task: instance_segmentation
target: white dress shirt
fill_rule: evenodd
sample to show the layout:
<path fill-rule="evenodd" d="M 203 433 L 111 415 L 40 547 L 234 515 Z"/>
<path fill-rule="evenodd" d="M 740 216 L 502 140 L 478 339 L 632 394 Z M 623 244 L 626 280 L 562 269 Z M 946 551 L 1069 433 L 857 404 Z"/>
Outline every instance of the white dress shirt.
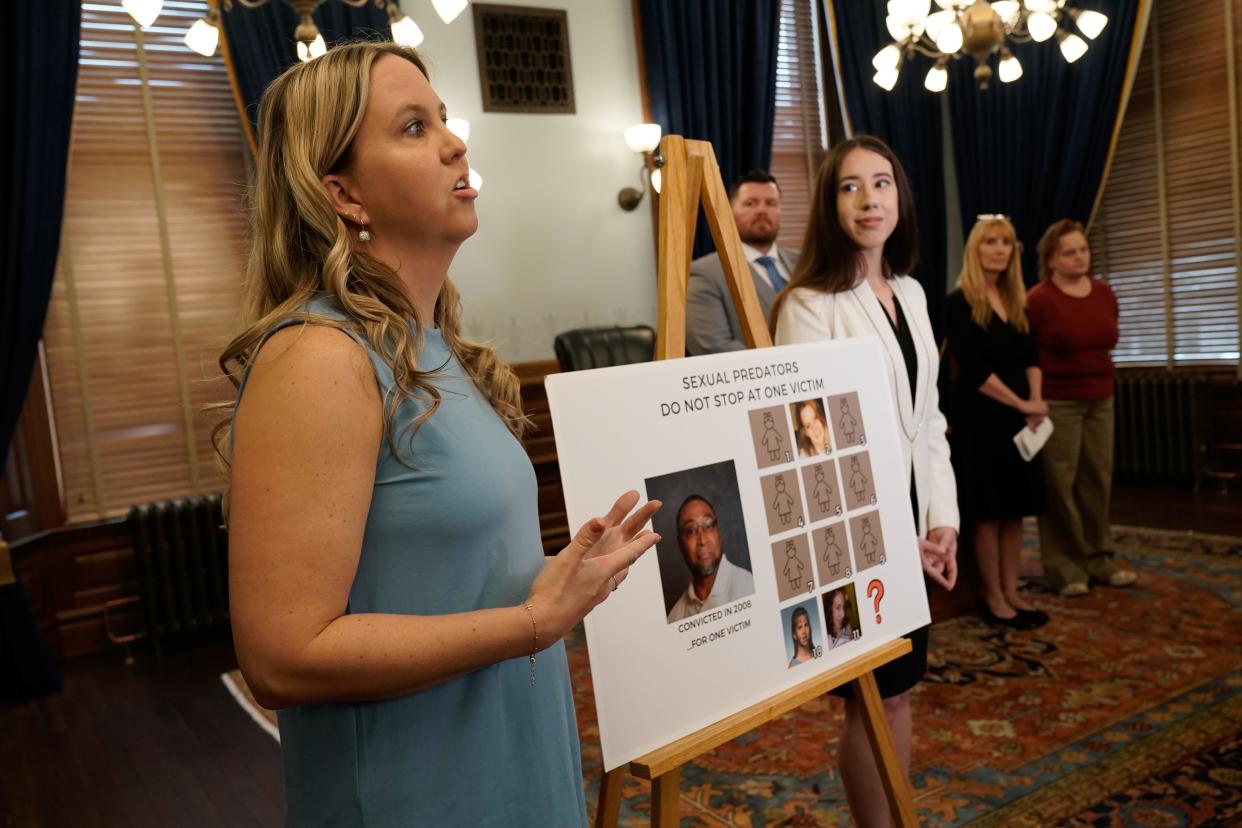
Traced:
<path fill-rule="evenodd" d="M 791 275 L 782 260 L 778 252 L 778 245 L 774 242 L 767 253 L 762 253 L 748 244 L 743 242 L 742 247 L 748 263 L 756 273 L 775 290 L 776 286 L 771 284 L 770 276 L 765 267 L 756 263 L 759 258 L 766 256 L 772 258 L 775 262 L 777 270 L 787 283 L 791 280 Z"/>
<path fill-rule="evenodd" d="M 694 590 L 693 579 L 669 613 L 666 621 L 670 623 L 692 617 L 706 611 L 720 607 L 754 593 L 753 576 L 751 572 L 730 562 L 723 554 L 712 589 L 706 598 L 700 600 Z"/>

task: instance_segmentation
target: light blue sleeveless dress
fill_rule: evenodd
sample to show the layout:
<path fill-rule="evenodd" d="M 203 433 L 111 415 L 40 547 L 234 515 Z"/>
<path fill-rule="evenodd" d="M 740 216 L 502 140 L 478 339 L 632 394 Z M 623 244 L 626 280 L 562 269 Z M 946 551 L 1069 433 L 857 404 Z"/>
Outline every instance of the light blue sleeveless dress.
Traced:
<path fill-rule="evenodd" d="M 560 642 L 538 655 L 535 686 L 531 687 L 529 659 L 523 656 L 494 664 L 436 687 L 387 701 L 303 705 L 279 712 L 287 826 L 580 826 L 586 821 L 579 743 L 564 644 Z M 438 330 L 426 330 L 418 367 L 440 374 L 441 408 L 419 429 L 411 447 L 414 470 L 397 461 L 382 441 L 358 568 L 349 595 L 347 612 L 432 615 L 520 605 L 544 562 L 538 519 L 536 480 L 527 455 L 448 349 Z M 363 341 L 383 394 L 393 386 L 392 372 Z M 312 313 L 339 320 L 344 318 L 332 300 L 320 296 L 306 307 Z M 420 410 L 407 400 L 394 419 L 397 434 Z M 398 438 L 398 450 L 410 451 L 408 441 Z"/>

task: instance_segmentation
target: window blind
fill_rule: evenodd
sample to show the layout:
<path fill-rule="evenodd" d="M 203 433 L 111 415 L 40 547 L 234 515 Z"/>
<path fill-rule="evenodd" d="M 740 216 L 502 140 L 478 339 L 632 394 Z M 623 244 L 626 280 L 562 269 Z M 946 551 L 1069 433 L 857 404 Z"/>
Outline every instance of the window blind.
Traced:
<path fill-rule="evenodd" d="M 796 249 L 801 247 L 808 217 L 815 172 L 825 151 L 821 96 L 819 92 L 816 0 L 781 0 L 777 67 L 775 116 L 771 170 L 780 185 L 782 199 L 782 226 L 777 243 Z"/>
<path fill-rule="evenodd" d="M 44 333 L 57 442 L 63 468 L 65 508 L 70 521 L 118 515 L 134 504 L 213 490 L 222 484 L 210 444 L 210 421 L 202 413 L 203 405 L 226 398 L 230 391 L 214 362 L 235 328 L 240 299 L 246 232 L 243 205 L 247 151 L 222 58 L 201 58 L 181 42 L 187 27 L 207 12 L 207 2 L 165 2 L 157 24 L 140 32 L 118 3 L 83 3 L 81 54 L 60 257 Z"/>
<path fill-rule="evenodd" d="M 1227 24 L 1225 3 L 1201 4 L 1190 15 L 1182 4 L 1161 0 L 1155 3 L 1142 55 L 1106 187 L 1090 235 L 1097 270 L 1106 276 L 1119 299 L 1122 337 L 1114 356 L 1118 364 L 1175 366 L 1180 364 L 1237 363 L 1239 354 L 1238 224 L 1236 182 L 1236 106 L 1230 107 L 1229 73 L 1242 71 L 1227 60 L 1231 37 L 1235 43 L 1242 18 L 1242 0 L 1226 0 L 1233 4 L 1233 31 Z"/>

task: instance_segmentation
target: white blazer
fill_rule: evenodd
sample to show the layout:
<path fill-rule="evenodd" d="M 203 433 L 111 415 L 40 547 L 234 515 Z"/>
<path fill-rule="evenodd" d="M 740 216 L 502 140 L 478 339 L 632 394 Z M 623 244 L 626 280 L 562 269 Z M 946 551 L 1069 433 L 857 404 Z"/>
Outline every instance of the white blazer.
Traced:
<path fill-rule="evenodd" d="M 919 513 L 918 532 L 924 537 L 929 529 L 944 526 L 959 529 L 959 515 L 955 480 L 946 433 L 947 423 L 939 407 L 937 380 L 939 360 L 923 290 L 916 280 L 902 276 L 889 281 L 909 324 L 917 355 L 918 370 L 913 401 L 901 348 L 884 310 L 865 279 L 852 289 L 834 294 L 807 288 L 793 289 L 782 305 L 775 326 L 775 343 L 779 345 L 858 336 L 879 336 L 887 355 L 889 385 L 898 416 L 902 451 L 907 477 L 912 466 Z"/>

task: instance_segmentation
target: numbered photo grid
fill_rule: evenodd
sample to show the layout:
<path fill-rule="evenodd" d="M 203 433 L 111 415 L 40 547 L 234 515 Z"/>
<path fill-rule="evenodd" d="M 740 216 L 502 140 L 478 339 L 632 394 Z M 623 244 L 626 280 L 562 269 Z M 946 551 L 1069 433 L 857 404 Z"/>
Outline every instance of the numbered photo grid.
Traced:
<path fill-rule="evenodd" d="M 778 595 L 783 621 L 789 622 L 794 609 L 820 598 L 820 604 L 810 617 L 820 617 L 831 627 L 830 602 L 849 605 L 849 633 L 854 639 L 860 634 L 851 578 L 887 561 L 878 510 L 878 491 L 868 450 L 864 413 L 856 391 L 751 410 L 748 415 L 757 465 L 761 472 L 760 485 Z M 786 648 L 793 659 L 793 645 L 790 637 Z M 781 628 L 793 634 L 787 622 Z"/>

